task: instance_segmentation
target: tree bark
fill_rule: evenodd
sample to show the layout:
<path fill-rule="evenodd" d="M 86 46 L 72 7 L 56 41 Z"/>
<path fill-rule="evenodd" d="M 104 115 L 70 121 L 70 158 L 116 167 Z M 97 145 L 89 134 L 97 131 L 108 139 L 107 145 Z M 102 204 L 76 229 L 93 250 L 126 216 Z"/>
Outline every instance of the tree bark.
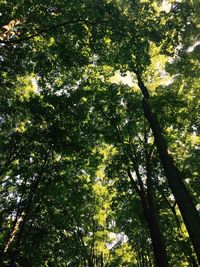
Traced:
<path fill-rule="evenodd" d="M 147 162 L 147 193 L 149 212 L 148 223 L 152 242 L 153 250 L 155 256 L 156 266 L 161 267 L 168 267 L 168 261 L 164 239 L 160 227 L 158 219 L 158 214 L 155 203 L 154 191 L 153 187 L 153 183 L 150 170 L 149 162 Z"/>
<path fill-rule="evenodd" d="M 154 255 L 155 263 L 157 267 L 168 267 L 168 262 L 165 244 L 157 217 L 157 214 L 155 204 L 153 189 L 151 177 L 149 172 L 147 172 L 147 193 L 146 193 L 140 189 L 138 194 L 139 194 L 141 201 L 144 217 L 147 223 L 148 228 L 149 230 L 152 243 L 153 251 Z M 128 174 L 132 184 L 133 184 L 134 190 L 135 188 L 134 181 L 130 171 L 128 171 Z M 135 173 L 137 173 L 137 177 L 140 176 L 139 171 L 139 170 Z M 142 181 L 141 177 L 138 179 Z"/>
<path fill-rule="evenodd" d="M 172 157 L 168 152 L 167 144 L 166 141 L 156 117 L 152 111 L 149 102 L 148 103 L 149 95 L 148 90 L 144 84 L 140 75 L 136 72 L 139 87 L 143 95 L 142 106 L 145 118 L 147 119 L 150 125 L 158 152 L 160 159 L 162 165 L 170 188 L 174 196 L 181 213 L 192 243 L 199 262 L 200 264 L 200 218 L 195 206 L 190 195 L 185 186 L 183 181 L 184 177 L 183 175 L 176 166 Z"/>

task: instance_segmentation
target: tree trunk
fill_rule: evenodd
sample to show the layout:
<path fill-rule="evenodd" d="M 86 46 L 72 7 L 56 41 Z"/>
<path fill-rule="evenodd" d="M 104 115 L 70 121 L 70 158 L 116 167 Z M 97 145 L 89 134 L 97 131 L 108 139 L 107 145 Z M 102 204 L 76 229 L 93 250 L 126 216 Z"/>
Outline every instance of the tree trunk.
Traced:
<path fill-rule="evenodd" d="M 154 196 L 152 181 L 151 177 L 147 174 L 147 193 L 149 208 L 149 212 L 148 223 L 152 242 L 153 250 L 155 258 L 156 266 L 161 267 L 169 267 L 168 262 L 165 244 L 158 220 L 158 214 L 156 210 L 156 208 Z"/>
<path fill-rule="evenodd" d="M 150 104 L 148 102 L 149 94 L 147 89 L 142 80 L 140 74 L 136 73 L 138 80 L 138 84 L 142 92 L 143 96 L 142 104 L 143 110 L 145 117 L 148 121 L 152 130 L 154 136 L 155 142 L 159 155 L 161 163 L 163 166 L 165 174 L 169 184 L 169 186 L 174 196 L 179 208 L 181 213 L 188 232 L 196 254 L 200 264 L 200 218 L 191 197 L 184 184 L 183 180 L 184 178 L 182 174 L 175 165 L 172 156 L 168 152 L 166 141 L 163 135 L 160 127 L 155 116 L 151 110 Z"/>
<path fill-rule="evenodd" d="M 145 220 L 146 220 L 147 224 L 149 230 L 152 243 L 154 256 L 156 265 L 158 267 L 168 267 L 168 262 L 165 245 L 161 230 L 160 231 L 160 226 L 158 222 L 156 209 L 155 204 L 153 189 L 149 163 L 148 161 L 146 166 L 147 172 L 147 194 L 144 190 L 144 186 L 140 187 L 140 190 L 136 190 L 141 200 L 142 207 Z M 137 163 L 135 165 L 137 179 L 142 183 L 142 179 L 141 179 Z M 129 170 L 128 174 L 134 189 L 136 186 Z"/>
<path fill-rule="evenodd" d="M 101 252 L 100 262 L 100 266 L 103 267 L 104 267 L 104 254 L 105 253 Z"/>

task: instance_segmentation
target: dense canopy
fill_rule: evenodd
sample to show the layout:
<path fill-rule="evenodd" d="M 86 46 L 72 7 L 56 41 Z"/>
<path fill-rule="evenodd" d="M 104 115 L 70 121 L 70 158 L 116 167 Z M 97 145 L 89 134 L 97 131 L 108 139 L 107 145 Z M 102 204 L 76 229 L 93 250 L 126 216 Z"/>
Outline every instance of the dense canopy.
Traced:
<path fill-rule="evenodd" d="M 0 193 L 0 267 L 134 267 L 198 266 L 200 262 L 200 186 L 199 177 L 200 125 L 199 88 L 200 32 L 200 2 L 195 0 L 33 0 L 0 0 Z"/>

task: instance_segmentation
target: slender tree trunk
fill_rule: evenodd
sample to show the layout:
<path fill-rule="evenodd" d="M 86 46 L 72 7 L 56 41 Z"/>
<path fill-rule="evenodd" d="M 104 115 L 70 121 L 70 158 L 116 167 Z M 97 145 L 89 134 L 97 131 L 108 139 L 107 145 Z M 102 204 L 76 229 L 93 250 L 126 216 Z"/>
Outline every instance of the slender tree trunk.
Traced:
<path fill-rule="evenodd" d="M 143 190 L 137 190 L 140 197 L 144 216 L 148 226 L 152 243 L 154 256 L 156 265 L 158 267 L 168 267 L 168 262 L 165 245 L 161 230 L 160 231 L 160 226 L 158 222 L 156 209 L 155 204 L 154 195 L 151 176 L 150 173 L 150 169 L 149 162 L 147 162 L 147 194 L 144 190 L 144 189 L 143 185 L 142 187 Z M 135 164 L 137 178 L 139 179 L 142 184 L 142 180 L 140 176 L 139 169 L 137 168 L 138 164 Z M 128 172 L 128 174 L 135 189 L 134 181 L 130 172 Z"/>
<path fill-rule="evenodd" d="M 172 157 L 168 152 L 167 145 L 166 141 L 162 133 L 162 131 L 156 118 L 151 109 L 150 105 L 148 101 L 149 97 L 148 91 L 142 80 L 140 74 L 136 73 L 138 81 L 138 84 L 142 92 L 143 96 L 142 104 L 143 110 L 145 117 L 148 121 L 152 130 L 154 137 L 156 146 L 159 154 L 160 160 L 163 166 L 165 174 L 172 192 L 178 205 L 188 232 L 196 254 L 200 264 L 200 218 L 191 197 L 184 184 L 183 180 L 184 178 L 182 174 L 178 169 L 175 164 Z"/>
<path fill-rule="evenodd" d="M 105 253 L 101 252 L 100 265 L 102 267 L 104 267 L 104 254 Z"/>
<path fill-rule="evenodd" d="M 155 257 L 156 266 L 161 267 L 168 267 L 168 261 L 165 244 L 158 220 L 158 214 L 156 210 L 156 208 L 154 196 L 152 181 L 151 176 L 147 177 L 147 193 L 149 208 L 149 216 L 148 221 L 151 238 L 152 242 L 153 250 Z"/>
<path fill-rule="evenodd" d="M 148 202 L 149 206 L 148 213 L 148 217 L 146 217 L 146 219 L 148 226 L 152 243 L 153 250 L 155 261 L 155 266 L 160 267 L 168 267 L 168 261 L 167 257 L 165 244 L 163 238 L 162 232 L 161 232 L 159 224 L 157 219 L 157 215 L 155 209 L 155 205 L 153 197 L 152 192 L 148 192 Z"/>
<path fill-rule="evenodd" d="M 155 261 L 157 267 L 168 267 L 168 261 L 167 257 L 165 244 L 163 240 L 162 231 L 161 233 L 160 228 L 154 213 L 151 213 L 148 220 L 148 224 L 151 238 Z"/>

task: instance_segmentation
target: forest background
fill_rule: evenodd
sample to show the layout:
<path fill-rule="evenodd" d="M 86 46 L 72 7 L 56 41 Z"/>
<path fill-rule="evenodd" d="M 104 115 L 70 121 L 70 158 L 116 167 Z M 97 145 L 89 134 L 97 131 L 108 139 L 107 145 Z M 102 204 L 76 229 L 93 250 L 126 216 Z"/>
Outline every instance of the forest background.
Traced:
<path fill-rule="evenodd" d="M 0 0 L 0 163 L 0 267 L 32 267 L 70 267 L 160 266 L 197 266 L 200 261 L 200 241 L 199 194 L 200 190 L 199 175 L 200 126 L 199 99 L 200 92 L 199 79 L 200 41 L 199 37 L 200 21 L 200 2 L 196 0 L 147 0 L 53 0 L 14 0 L 10 1 Z"/>

